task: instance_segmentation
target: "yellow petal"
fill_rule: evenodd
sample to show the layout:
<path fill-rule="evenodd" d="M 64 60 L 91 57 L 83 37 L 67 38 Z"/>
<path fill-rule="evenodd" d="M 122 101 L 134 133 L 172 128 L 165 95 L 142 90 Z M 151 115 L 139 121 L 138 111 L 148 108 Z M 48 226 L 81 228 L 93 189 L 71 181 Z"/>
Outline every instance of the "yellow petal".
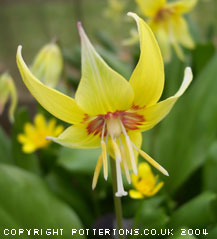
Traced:
<path fill-rule="evenodd" d="M 149 196 L 153 196 L 154 195 L 163 187 L 164 183 L 165 182 L 161 182 L 159 183 L 155 186 L 153 190 L 149 195 Z"/>
<path fill-rule="evenodd" d="M 159 9 L 163 7 L 166 1 L 167 0 L 136 0 L 137 3 L 139 7 L 144 15 L 150 17 L 155 15 Z"/>
<path fill-rule="evenodd" d="M 22 149 L 24 153 L 33 153 L 36 149 L 35 145 L 30 143 L 27 143 L 23 145 Z"/>
<path fill-rule="evenodd" d="M 17 63 L 20 73 L 25 84 L 31 93 L 42 106 L 48 111 L 56 117 L 66 122 L 74 124 L 74 123 L 78 123 L 82 121 L 84 117 L 84 113 L 83 112 L 77 105 L 74 99 L 71 98 L 55 90 L 48 87 L 43 84 L 37 79 L 35 78 L 28 68 L 24 61 L 22 57 L 21 52 L 22 47 L 20 46 L 18 47 L 17 56 Z"/>
<path fill-rule="evenodd" d="M 175 95 L 169 98 L 158 103 L 147 108 L 142 111 L 139 112 L 139 114 L 143 114 L 145 119 L 145 122 L 142 127 L 141 125 L 141 130 L 147 130 L 151 128 L 164 118 L 170 111 L 178 99 L 185 91 L 188 87 L 191 82 L 193 77 L 192 72 L 190 67 L 187 67 L 185 70 L 185 74 L 184 79 L 181 86 L 178 91 Z"/>
<path fill-rule="evenodd" d="M 18 134 L 17 138 L 19 142 L 23 144 L 27 142 L 28 142 L 28 137 L 27 139 L 26 135 L 22 134 Z"/>
<path fill-rule="evenodd" d="M 138 172 L 138 176 L 142 177 L 146 177 L 146 176 L 151 174 L 152 176 L 153 174 L 151 168 L 148 163 L 142 162 L 144 163 L 140 163 L 139 166 Z"/>
<path fill-rule="evenodd" d="M 88 134 L 87 128 L 86 130 L 87 125 L 83 124 L 85 125 L 76 125 L 69 127 L 61 134 L 57 137 L 46 137 L 49 139 L 66 147 L 74 148 L 78 148 L 82 149 L 87 148 L 96 148 L 100 146 L 100 135 Z"/>
<path fill-rule="evenodd" d="M 169 3 L 168 6 L 173 8 L 173 11 L 177 14 L 182 14 L 188 12 L 194 8 L 195 4 L 196 6 L 197 0 L 181 0 L 173 3 Z"/>
<path fill-rule="evenodd" d="M 129 196 L 134 199 L 140 199 L 144 198 L 143 194 L 138 191 L 134 190 L 130 190 L 129 192 Z"/>
<path fill-rule="evenodd" d="M 48 131 L 49 132 L 53 132 L 53 130 L 55 130 L 56 123 L 56 119 L 52 118 L 49 122 L 47 127 Z"/>
<path fill-rule="evenodd" d="M 152 172 L 151 168 L 148 163 L 142 162 L 144 163 L 140 163 L 139 166 L 138 171 L 138 175 L 133 174 L 131 175 L 132 181 L 133 186 L 138 190 L 140 189 L 138 183 L 138 179 L 143 180 L 144 180 L 150 177 L 153 178 L 154 178 L 154 176 Z"/>
<path fill-rule="evenodd" d="M 28 122 L 28 124 L 27 122 L 24 126 L 24 131 L 28 138 L 29 136 L 31 138 L 35 132 L 35 128 L 32 124 Z"/>
<path fill-rule="evenodd" d="M 38 131 L 39 130 L 43 130 L 43 131 L 47 129 L 47 126 L 46 121 L 43 115 L 41 114 L 37 114 L 34 120 L 35 125 Z"/>
<path fill-rule="evenodd" d="M 55 137 L 59 135 L 59 134 L 63 132 L 64 128 L 62 125 L 58 125 L 53 132 L 53 136 L 55 136 Z"/>
<path fill-rule="evenodd" d="M 162 93 L 164 85 L 164 68 L 162 59 L 159 47 L 155 38 L 151 30 L 147 24 L 140 18 L 136 14 L 132 13 L 128 13 L 128 15 L 133 17 L 136 20 L 139 32 L 140 38 L 140 46 L 141 50 L 140 57 L 139 61 L 130 79 L 130 83 L 133 89 L 135 94 L 134 101 L 134 105 L 141 107 L 152 105 L 158 101 Z"/>
<path fill-rule="evenodd" d="M 118 110 L 125 110 L 129 108 L 132 104 L 134 94 L 132 89 L 129 83 L 120 75 L 109 67 L 94 49 L 82 27 L 81 24 L 78 24 L 79 31 L 81 39 L 82 51 L 82 78 L 75 96 L 76 101 L 83 110 L 90 115 L 94 115 L 105 114 L 108 112 L 114 112 Z"/>
<path fill-rule="evenodd" d="M 188 26 L 186 20 L 182 17 L 177 17 L 172 21 L 173 25 L 174 33 L 177 40 L 179 42 L 184 46 L 191 49 L 194 48 L 194 43 L 189 32 Z"/>

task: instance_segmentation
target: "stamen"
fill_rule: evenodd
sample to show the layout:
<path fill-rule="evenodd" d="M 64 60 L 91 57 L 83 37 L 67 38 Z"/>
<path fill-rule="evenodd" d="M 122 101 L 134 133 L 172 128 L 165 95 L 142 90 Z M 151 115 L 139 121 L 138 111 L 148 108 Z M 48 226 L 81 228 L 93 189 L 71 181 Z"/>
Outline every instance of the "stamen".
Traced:
<path fill-rule="evenodd" d="M 167 176 L 169 176 L 168 172 L 158 163 L 146 153 L 140 149 L 138 148 L 133 144 L 134 147 L 143 158 L 147 161 L 153 166 L 157 169 L 163 174 Z"/>
<path fill-rule="evenodd" d="M 127 194 L 126 190 L 125 192 L 124 190 L 122 178 L 120 163 L 121 161 L 121 154 L 117 144 L 113 139 L 111 139 L 112 145 L 115 155 L 116 166 L 117 182 L 117 191 L 115 195 L 116 195 L 116 197 L 126 196 Z"/>
<path fill-rule="evenodd" d="M 126 130 L 123 125 L 121 121 L 121 125 L 122 131 L 125 137 L 127 146 L 129 153 L 132 166 L 133 171 L 136 176 L 138 172 L 137 173 L 137 168 L 135 156 L 133 150 L 132 143 L 128 135 L 127 134 Z"/>
<path fill-rule="evenodd" d="M 131 184 L 131 179 L 128 167 L 127 162 L 126 156 L 123 144 L 122 143 L 121 139 L 119 136 L 120 148 L 120 149 L 122 160 L 123 165 L 126 177 L 129 184 Z"/>
<path fill-rule="evenodd" d="M 102 152 L 103 166 L 104 171 L 103 171 L 104 173 L 104 177 L 106 181 L 108 177 L 108 167 L 107 158 L 106 145 L 104 141 L 101 141 Z"/>
<path fill-rule="evenodd" d="M 100 172 L 102 165 L 102 161 L 103 163 L 102 159 L 102 155 L 100 155 L 98 159 L 94 173 L 92 184 L 92 190 L 94 190 L 96 186 Z"/>
<path fill-rule="evenodd" d="M 102 155 L 103 162 L 104 176 L 105 180 L 107 180 L 108 176 L 108 168 L 107 157 L 106 144 L 104 140 L 105 127 L 105 123 L 104 123 L 102 131 L 101 139 Z"/>

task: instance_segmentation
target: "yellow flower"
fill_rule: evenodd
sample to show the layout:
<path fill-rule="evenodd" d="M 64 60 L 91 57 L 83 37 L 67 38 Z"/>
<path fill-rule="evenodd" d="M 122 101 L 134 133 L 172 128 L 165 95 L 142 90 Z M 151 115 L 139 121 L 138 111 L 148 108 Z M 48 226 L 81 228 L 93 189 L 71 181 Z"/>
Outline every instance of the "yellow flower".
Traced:
<path fill-rule="evenodd" d="M 122 1 L 120 0 L 108 0 L 108 6 L 106 10 L 104 11 L 104 15 L 109 18 L 115 21 L 118 21 L 123 11 L 124 7 L 124 5 Z"/>
<path fill-rule="evenodd" d="M 177 54 L 180 59 L 185 59 L 180 45 L 190 49 L 194 47 L 194 43 L 189 32 L 188 26 L 186 21 L 183 15 L 191 10 L 196 4 L 197 0 L 180 0 L 173 2 L 169 2 L 168 4 L 166 0 L 136 0 L 136 1 L 142 12 L 148 18 L 150 27 L 151 27 L 157 38 L 165 61 L 169 61 L 171 57 L 171 45 L 173 46 Z"/>
<path fill-rule="evenodd" d="M 144 157 L 147 161 L 167 176 L 168 172 L 149 156 L 140 149 L 142 140 L 141 132 L 152 128 L 167 115 L 177 100 L 184 92 L 189 85 L 192 79 L 191 69 L 188 67 L 185 72 L 184 80 L 178 92 L 173 96 L 163 101 L 159 102 L 164 86 L 164 68 L 160 50 L 152 32 L 145 22 L 134 13 L 127 14 L 136 20 L 140 36 L 140 42 L 141 52 L 139 61 L 131 76 L 129 82 L 108 66 L 95 50 L 80 23 L 78 25 L 82 48 L 82 77 L 74 99 L 46 86 L 36 79 L 28 68 L 23 59 L 21 53 L 22 46 L 18 46 L 17 59 L 17 64 L 24 82 L 32 94 L 44 108 L 56 117 L 64 121 L 73 125 L 68 128 L 58 137 L 49 137 L 54 141 L 62 145 L 73 148 L 80 148 L 80 149 L 102 147 L 102 153 L 99 157 L 93 179 L 92 188 L 95 188 L 102 164 L 104 169 L 104 176 L 106 180 L 108 175 L 107 157 L 107 153 L 115 159 L 118 183 L 116 196 L 122 196 L 128 193 L 124 191 L 121 172 L 121 167 L 123 168 L 129 182 L 130 181 L 129 170 L 137 174 L 137 159 L 138 153 Z"/>
<path fill-rule="evenodd" d="M 52 43 L 45 45 L 39 52 L 35 58 L 31 68 L 33 74 L 45 84 L 50 87 L 55 88 L 58 83 L 59 80 L 63 69 L 63 60 L 62 56 L 61 51 L 57 44 L 53 43 Z"/>
<path fill-rule="evenodd" d="M 12 123 L 14 120 L 14 112 L 16 108 L 17 104 L 17 95 L 16 88 L 14 82 L 12 78 L 8 73 L 5 73 L 0 76 L 0 115 L 3 113 L 5 105 L 10 97 L 11 101 L 9 111 L 9 118 Z"/>
<path fill-rule="evenodd" d="M 24 129 L 24 133 L 18 135 L 18 141 L 23 145 L 22 149 L 24 153 L 31 153 L 37 150 L 38 149 L 47 147 L 50 144 L 51 140 L 46 139 L 47 136 L 51 136 L 55 137 L 59 135 L 63 130 L 63 126 L 60 125 L 56 126 L 56 119 L 51 119 L 47 124 L 46 120 L 42 114 L 37 114 L 34 119 L 34 124 L 28 123 L 25 124 Z"/>
<path fill-rule="evenodd" d="M 158 177 L 159 176 L 154 176 L 150 167 L 147 163 L 140 163 L 139 166 L 138 171 L 138 175 L 132 174 L 132 183 L 136 190 L 130 190 L 129 193 L 130 197 L 136 199 L 140 199 L 146 197 L 150 197 L 154 195 L 161 189 L 164 184 L 165 183 L 161 182 L 157 183 Z"/>

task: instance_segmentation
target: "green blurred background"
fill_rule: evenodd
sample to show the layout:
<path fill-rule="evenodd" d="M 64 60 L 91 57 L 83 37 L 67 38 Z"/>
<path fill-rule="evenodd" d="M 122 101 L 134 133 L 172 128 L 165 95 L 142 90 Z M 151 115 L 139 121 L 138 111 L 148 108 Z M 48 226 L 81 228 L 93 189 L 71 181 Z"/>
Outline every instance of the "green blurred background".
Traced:
<path fill-rule="evenodd" d="M 65 77 L 71 88 L 70 95 L 73 95 L 80 78 L 80 57 L 79 40 L 76 24 L 81 20 L 91 40 L 109 64 L 125 76 L 129 76 L 138 58 L 139 50 L 138 46 L 124 47 L 122 43 L 124 39 L 128 38 L 130 29 L 136 24 L 129 20 L 125 13 L 138 10 L 133 0 L 123 0 L 125 7 L 120 20 L 115 22 L 103 14 L 107 6 L 107 0 L 45 0 L 41 1 L 1 0 L 0 5 L 0 72 L 7 70 L 12 74 L 18 89 L 19 104 L 14 125 L 10 125 L 7 116 L 7 108 L 0 120 L 1 126 L 8 132 L 0 131 L 0 189 L 0 229 L 7 227 L 15 228 L 24 227 L 62 227 L 69 229 L 73 223 L 79 229 L 83 224 L 86 228 L 93 227 L 112 227 L 113 209 L 111 179 L 106 183 L 100 176 L 99 184 L 93 193 L 91 189 L 92 177 L 99 150 L 90 151 L 72 150 L 52 145 L 50 149 L 26 156 L 21 150 L 21 146 L 17 141 L 17 134 L 23 130 L 23 126 L 38 110 L 51 117 L 38 106 L 35 100 L 26 89 L 19 75 L 15 61 L 16 49 L 20 43 L 23 47 L 23 55 L 26 62 L 30 65 L 34 57 L 41 47 L 50 42 L 53 38 L 57 38 L 64 54 L 65 66 Z M 165 66 L 166 78 L 166 84 L 163 98 L 170 96 L 176 92 L 182 80 L 185 66 L 189 65 L 193 67 L 194 80 L 191 86 L 166 119 L 152 130 L 143 134 L 143 148 L 166 168 L 170 174 L 169 179 L 160 175 L 161 180 L 165 181 L 165 185 L 160 194 L 152 198 L 141 202 L 133 200 L 128 197 L 123 198 L 124 217 L 131 222 L 134 217 L 141 222 L 142 228 L 173 228 L 178 231 L 180 227 L 190 228 L 209 229 L 209 235 L 182 237 L 188 239 L 217 239 L 217 202 L 216 198 L 217 188 L 217 93 L 217 57 L 216 53 L 217 33 L 217 0 L 200 0 L 195 8 L 187 17 L 197 47 L 192 52 L 186 51 L 186 63 L 182 62 L 174 55 L 172 62 Z M 178 233 L 172 239 L 182 239 Z M 69 233 L 63 238 L 71 238 Z M 26 106 L 25 110 L 19 107 Z"/>

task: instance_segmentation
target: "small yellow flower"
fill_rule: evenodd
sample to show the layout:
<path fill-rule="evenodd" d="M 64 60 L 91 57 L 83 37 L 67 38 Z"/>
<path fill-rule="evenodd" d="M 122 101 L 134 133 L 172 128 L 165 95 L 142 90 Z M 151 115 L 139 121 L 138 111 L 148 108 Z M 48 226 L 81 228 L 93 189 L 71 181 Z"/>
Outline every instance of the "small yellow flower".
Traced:
<path fill-rule="evenodd" d="M 152 128 L 167 115 L 177 100 L 185 91 L 189 85 L 192 79 L 192 73 L 190 67 L 186 67 L 184 80 L 178 92 L 173 96 L 165 100 L 158 102 L 162 94 L 164 83 L 164 67 L 160 51 L 157 43 L 152 32 L 146 23 L 134 13 L 127 14 L 136 20 L 140 36 L 140 44 L 141 52 L 139 61 L 131 76 L 129 82 L 108 66 L 95 50 L 80 23 L 78 25 L 82 48 L 82 77 L 74 99 L 44 85 L 31 73 L 24 61 L 21 54 L 21 46 L 18 47 L 17 56 L 17 64 L 24 82 L 32 94 L 45 109 L 58 118 L 73 125 L 69 127 L 58 137 L 49 137 L 54 141 L 62 145 L 73 148 L 96 148 L 101 146 L 102 152 L 99 157 L 93 179 L 92 188 L 95 188 L 102 164 L 104 171 L 104 178 L 107 179 L 108 173 L 107 152 L 115 159 L 118 185 L 116 196 L 122 196 L 128 194 L 124 190 L 121 171 L 122 167 L 129 182 L 130 180 L 130 170 L 137 174 L 137 159 L 138 153 L 150 163 L 164 174 L 168 176 L 168 172 L 141 149 L 142 137 L 141 132 Z"/>
<path fill-rule="evenodd" d="M 59 48 L 57 44 L 53 43 L 52 43 L 45 45 L 39 52 L 35 58 L 35 59 L 31 67 L 32 73 L 41 81 L 46 85 L 50 87 L 55 88 L 58 83 L 59 80 L 63 69 L 63 59 L 60 48 Z"/>
<path fill-rule="evenodd" d="M 51 119 L 47 124 L 46 120 L 42 114 L 37 114 L 34 119 L 34 124 L 28 123 L 25 124 L 24 129 L 24 133 L 18 135 L 18 141 L 23 145 L 22 149 L 24 153 L 31 153 L 37 150 L 38 149 L 47 147 L 50 144 L 51 140 L 46 139 L 47 136 L 51 136 L 55 137 L 59 135 L 63 130 L 63 126 L 60 125 L 56 126 L 56 119 Z"/>
<path fill-rule="evenodd" d="M 130 197 L 136 199 L 141 199 L 141 198 L 154 196 L 162 187 L 165 184 L 162 182 L 157 183 L 158 177 L 159 176 L 154 176 L 154 175 L 150 167 L 147 163 L 140 163 L 139 166 L 138 171 L 138 175 L 132 174 L 132 183 L 135 189 L 136 190 L 130 190 L 129 193 Z"/>
<path fill-rule="evenodd" d="M 7 102 L 10 97 L 10 101 L 11 100 L 9 111 L 9 118 L 12 123 L 14 120 L 14 112 L 16 108 L 17 104 L 17 95 L 16 88 L 14 82 L 12 78 L 8 73 L 5 73 L 0 76 L 0 115 L 3 113 L 5 105 Z"/>
<path fill-rule="evenodd" d="M 194 7 L 198 0 L 180 0 L 172 2 L 167 3 L 167 0 L 136 0 L 137 3 L 142 12 L 148 19 L 149 24 L 151 28 L 155 34 L 158 40 L 165 61 L 169 61 L 171 57 L 171 45 L 173 46 L 177 54 L 180 59 L 184 59 L 184 55 L 180 46 L 181 45 L 187 48 L 191 49 L 194 47 L 194 43 L 189 32 L 188 26 L 186 20 L 182 15 L 188 12 Z"/>
<path fill-rule="evenodd" d="M 104 12 L 104 16 L 105 16 L 115 21 L 118 21 L 119 20 L 124 8 L 124 5 L 122 0 L 108 0 L 108 6 L 106 10 Z"/>

